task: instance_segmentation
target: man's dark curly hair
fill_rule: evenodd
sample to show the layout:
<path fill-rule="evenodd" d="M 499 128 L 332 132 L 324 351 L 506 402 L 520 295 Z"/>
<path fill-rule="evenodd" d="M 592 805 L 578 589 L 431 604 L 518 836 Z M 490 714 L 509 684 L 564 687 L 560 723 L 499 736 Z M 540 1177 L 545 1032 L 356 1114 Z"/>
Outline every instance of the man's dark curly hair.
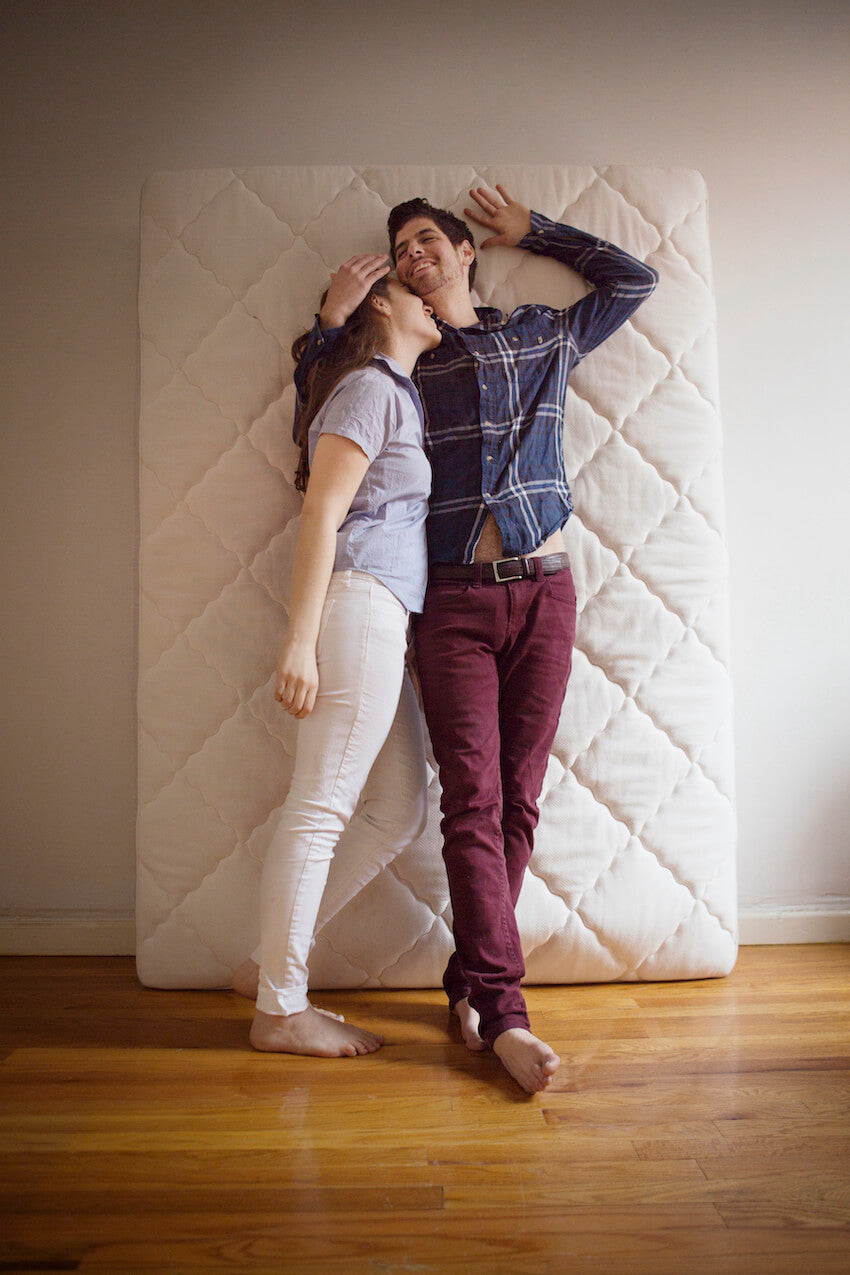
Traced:
<path fill-rule="evenodd" d="M 465 241 L 470 243 L 474 250 L 475 246 L 471 231 L 466 223 L 450 211 L 434 207 L 421 196 L 406 201 L 394 207 L 390 212 L 387 225 L 390 244 L 390 255 L 395 265 L 396 261 L 395 243 L 398 233 L 407 222 L 418 217 L 429 217 L 456 247 Z M 473 258 L 469 272 L 469 285 L 473 284 L 477 267 L 477 259 Z"/>

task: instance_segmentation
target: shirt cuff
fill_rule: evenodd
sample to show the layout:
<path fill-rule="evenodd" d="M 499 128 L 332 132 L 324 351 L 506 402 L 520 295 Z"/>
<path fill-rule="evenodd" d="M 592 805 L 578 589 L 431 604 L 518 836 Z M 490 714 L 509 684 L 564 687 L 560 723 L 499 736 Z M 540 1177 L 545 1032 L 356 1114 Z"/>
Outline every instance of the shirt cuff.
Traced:
<path fill-rule="evenodd" d="M 324 343 L 325 338 L 342 331 L 344 325 L 336 327 L 326 328 L 321 327 L 320 317 L 319 313 L 315 313 L 315 318 L 314 329 L 317 343 L 320 345 Z"/>
<path fill-rule="evenodd" d="M 545 237 L 546 231 L 556 225 L 552 220 L 534 210 L 530 210 L 531 228 L 527 235 L 520 240 L 517 246 L 521 248 L 534 248 L 539 246 L 541 240 Z"/>

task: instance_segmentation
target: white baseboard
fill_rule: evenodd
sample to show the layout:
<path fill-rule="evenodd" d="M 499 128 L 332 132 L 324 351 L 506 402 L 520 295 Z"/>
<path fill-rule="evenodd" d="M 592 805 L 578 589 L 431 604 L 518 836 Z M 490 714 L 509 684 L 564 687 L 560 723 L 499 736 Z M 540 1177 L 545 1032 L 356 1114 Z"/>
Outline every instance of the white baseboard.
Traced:
<path fill-rule="evenodd" d="M 135 953 L 135 928 L 132 913 L 105 917 L 88 914 L 63 915 L 59 916 L 0 917 L 0 955 L 54 956 L 58 955 L 129 956 Z M 850 899 L 836 906 L 785 908 L 760 908 L 742 909 L 739 915 L 740 943 L 745 946 L 850 942 Z"/>
<path fill-rule="evenodd" d="M 33 916 L 21 917 L 0 917 L 0 955 L 51 956 L 122 956 L 135 954 L 135 925 L 132 913 L 104 916 L 86 914 Z"/>
<path fill-rule="evenodd" d="M 842 900 L 836 905 L 742 909 L 739 913 L 739 938 L 741 945 L 778 945 L 850 942 L 850 900 Z"/>

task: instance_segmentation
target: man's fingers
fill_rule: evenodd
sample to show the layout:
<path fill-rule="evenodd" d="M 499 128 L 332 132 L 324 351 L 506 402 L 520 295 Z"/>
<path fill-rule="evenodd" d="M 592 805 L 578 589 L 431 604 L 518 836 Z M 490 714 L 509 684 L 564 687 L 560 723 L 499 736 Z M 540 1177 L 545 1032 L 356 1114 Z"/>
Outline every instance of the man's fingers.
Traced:
<path fill-rule="evenodd" d="M 498 210 L 500 206 L 496 201 L 494 196 L 484 188 L 480 187 L 469 191 L 470 196 L 488 216 L 493 216 Z"/>
<path fill-rule="evenodd" d="M 378 279 L 388 273 L 392 267 L 386 255 L 369 254 L 354 257 L 343 263 L 331 277 L 331 285 L 346 288 L 354 287 L 359 288 L 367 288 Z"/>
<path fill-rule="evenodd" d="M 375 274 L 379 275 L 387 272 L 391 267 L 391 263 L 386 259 L 380 259 L 370 263 L 364 263 L 358 270 L 365 276 L 369 276 Z"/>
<path fill-rule="evenodd" d="M 515 201 L 507 192 L 503 186 L 497 183 L 496 185 L 496 189 L 504 201 L 507 206 L 512 205 Z"/>
<path fill-rule="evenodd" d="M 499 193 L 500 198 L 485 188 L 481 187 L 469 190 L 470 196 L 486 211 L 492 216 L 514 202 L 498 184 L 496 188 Z"/>
<path fill-rule="evenodd" d="M 478 224 L 490 228 L 492 225 L 492 218 L 488 215 L 485 219 L 480 212 L 470 208 L 464 208 L 464 213 L 466 217 Z"/>
<path fill-rule="evenodd" d="M 387 254 L 356 254 L 343 263 L 343 267 L 350 268 L 356 267 L 360 265 L 367 265 L 381 263 L 387 261 Z"/>
<path fill-rule="evenodd" d="M 386 273 L 391 267 L 390 263 L 386 254 L 361 254 L 347 260 L 339 269 L 365 277 L 377 273 Z"/>
<path fill-rule="evenodd" d="M 488 216 L 485 220 L 479 212 L 466 206 L 463 211 L 465 216 L 477 224 L 489 227 L 491 224 L 491 220 Z"/>

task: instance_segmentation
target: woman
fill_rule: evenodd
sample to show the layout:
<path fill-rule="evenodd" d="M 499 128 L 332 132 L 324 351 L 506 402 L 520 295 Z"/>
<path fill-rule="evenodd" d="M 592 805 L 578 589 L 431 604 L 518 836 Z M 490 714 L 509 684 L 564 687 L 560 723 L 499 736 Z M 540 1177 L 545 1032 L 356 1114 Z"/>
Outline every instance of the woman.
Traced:
<path fill-rule="evenodd" d="M 233 975 L 236 990 L 255 993 L 257 1008 L 249 1039 L 257 1050 L 353 1057 L 379 1049 L 382 1038 L 310 1006 L 307 993 L 307 961 L 317 923 L 324 924 L 377 870 L 423 829 L 425 802 L 425 766 L 420 720 L 405 664 L 409 612 L 421 610 L 427 574 L 425 527 L 431 470 L 424 454 L 422 408 L 410 378 L 418 355 L 438 345 L 441 337 L 428 307 L 395 279 L 380 278 L 351 316 L 331 359 L 318 361 L 300 422 L 302 461 L 295 481 L 306 491 L 293 567 L 289 630 L 278 661 L 275 697 L 300 723 L 292 783 L 264 865 L 261 889 L 261 943 L 259 952 Z M 368 778 L 370 796 L 347 843 L 344 870 L 334 878 L 332 897 L 322 898 L 336 844 L 354 811 Z M 297 360 L 303 338 L 292 347 Z"/>

